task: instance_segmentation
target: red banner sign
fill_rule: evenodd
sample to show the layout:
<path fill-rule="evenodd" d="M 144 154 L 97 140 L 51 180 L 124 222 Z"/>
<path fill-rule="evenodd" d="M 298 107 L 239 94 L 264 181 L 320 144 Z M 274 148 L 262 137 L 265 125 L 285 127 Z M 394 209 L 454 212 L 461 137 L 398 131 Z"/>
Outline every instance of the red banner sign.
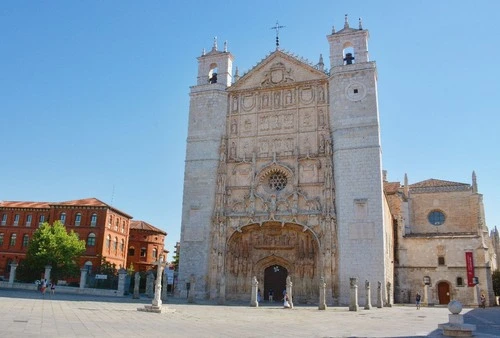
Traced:
<path fill-rule="evenodd" d="M 474 272 L 473 253 L 471 252 L 466 252 L 465 254 L 466 262 L 467 278 L 467 282 L 469 287 L 475 286 L 474 279 Z"/>

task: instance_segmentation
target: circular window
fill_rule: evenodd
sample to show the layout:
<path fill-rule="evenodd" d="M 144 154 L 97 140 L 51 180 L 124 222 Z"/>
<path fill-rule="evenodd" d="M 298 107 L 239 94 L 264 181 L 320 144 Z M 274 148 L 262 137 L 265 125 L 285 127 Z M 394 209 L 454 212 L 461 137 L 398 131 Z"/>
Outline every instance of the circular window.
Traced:
<path fill-rule="evenodd" d="M 287 176 L 280 172 L 273 172 L 269 177 L 268 184 L 270 188 L 274 191 L 279 191 L 283 190 L 286 186 L 287 182 Z"/>
<path fill-rule="evenodd" d="M 428 221 L 433 225 L 437 226 L 442 225 L 445 221 L 445 214 L 440 211 L 433 211 L 429 213 L 428 217 Z"/>

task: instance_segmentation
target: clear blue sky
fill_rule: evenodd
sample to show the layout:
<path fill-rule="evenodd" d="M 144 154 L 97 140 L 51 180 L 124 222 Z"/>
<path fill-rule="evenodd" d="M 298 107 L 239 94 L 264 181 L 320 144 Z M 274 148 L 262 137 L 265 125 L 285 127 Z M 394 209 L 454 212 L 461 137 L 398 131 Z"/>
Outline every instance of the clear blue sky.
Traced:
<path fill-rule="evenodd" d="M 379 99 L 384 167 L 390 181 L 402 181 L 407 172 L 410 184 L 431 178 L 470 183 L 473 169 L 477 172 L 479 190 L 484 196 L 487 226 L 500 226 L 500 132 L 500 112 L 498 106 L 500 70 L 497 59 L 500 54 L 497 17 L 500 12 L 500 1 L 357 1 L 82 1 L 6 1 L 0 2 L 0 200 L 59 201 L 95 197 L 168 232 L 166 248 L 171 252 L 180 235 L 183 177 L 189 103 L 189 87 L 196 83 L 198 57 L 204 48 L 210 50 L 214 36 L 218 37 L 220 49 L 225 39 L 242 75 L 275 48 L 273 27 L 277 20 L 286 27 L 280 31 L 281 47 L 316 63 L 322 53 L 329 69 L 327 36 L 333 27 L 342 29 L 345 13 L 349 14 L 351 26 L 357 27 L 358 16 L 363 18 L 363 26 L 370 31 L 369 56 L 377 62 L 379 78 Z"/>

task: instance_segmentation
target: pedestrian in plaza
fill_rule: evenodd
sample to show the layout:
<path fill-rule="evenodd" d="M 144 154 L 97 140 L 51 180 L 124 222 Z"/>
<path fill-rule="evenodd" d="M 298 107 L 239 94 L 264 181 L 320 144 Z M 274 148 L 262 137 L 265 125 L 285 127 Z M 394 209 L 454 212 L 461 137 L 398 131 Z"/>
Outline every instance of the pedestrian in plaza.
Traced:
<path fill-rule="evenodd" d="M 269 302 L 273 302 L 273 299 L 274 293 L 273 289 L 270 289 L 268 295 L 269 298 Z"/>
<path fill-rule="evenodd" d="M 290 305 L 288 296 L 286 292 L 286 289 L 284 292 L 283 303 L 283 305 L 285 309 L 290 308 Z"/>
<path fill-rule="evenodd" d="M 257 302 L 261 302 L 261 293 L 260 289 L 258 289 L 257 296 Z"/>
<path fill-rule="evenodd" d="M 485 308 L 486 300 L 484 293 L 482 293 L 480 299 L 480 306 L 483 308 Z"/>
<path fill-rule="evenodd" d="M 47 286 L 47 281 L 45 278 L 42 282 L 41 287 L 41 291 L 42 295 L 46 295 L 45 294 Z"/>
<path fill-rule="evenodd" d="M 50 290 L 52 295 L 56 294 L 55 293 L 55 284 L 53 280 L 50 286 Z"/>
<path fill-rule="evenodd" d="M 416 309 L 419 310 L 420 308 L 421 300 L 421 296 L 419 292 L 417 292 L 416 297 Z"/>

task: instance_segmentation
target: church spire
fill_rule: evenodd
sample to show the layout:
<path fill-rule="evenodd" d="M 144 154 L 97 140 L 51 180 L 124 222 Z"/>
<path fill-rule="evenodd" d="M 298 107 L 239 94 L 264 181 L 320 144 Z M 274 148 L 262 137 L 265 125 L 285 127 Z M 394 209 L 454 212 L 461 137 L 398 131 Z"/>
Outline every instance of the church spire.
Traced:
<path fill-rule="evenodd" d="M 345 20 L 344 27 L 345 29 L 349 28 L 348 15 L 349 14 L 345 14 Z"/>
<path fill-rule="evenodd" d="M 322 71 L 324 71 L 324 66 L 323 57 L 321 53 L 320 56 L 319 60 L 318 65 L 317 64 L 319 70 Z"/>
<path fill-rule="evenodd" d="M 473 171 L 472 174 L 472 189 L 473 193 L 477 193 L 478 191 L 477 180 L 475 171 Z"/>
<path fill-rule="evenodd" d="M 360 30 L 364 29 L 362 27 L 362 19 L 360 16 L 359 21 L 359 30 Z"/>
<path fill-rule="evenodd" d="M 407 173 L 405 173 L 404 178 L 404 187 L 403 194 L 405 198 L 408 198 L 409 193 L 408 178 Z"/>
<path fill-rule="evenodd" d="M 212 49 L 212 51 L 217 51 L 218 47 L 217 46 L 217 38 L 215 35 Z"/>

